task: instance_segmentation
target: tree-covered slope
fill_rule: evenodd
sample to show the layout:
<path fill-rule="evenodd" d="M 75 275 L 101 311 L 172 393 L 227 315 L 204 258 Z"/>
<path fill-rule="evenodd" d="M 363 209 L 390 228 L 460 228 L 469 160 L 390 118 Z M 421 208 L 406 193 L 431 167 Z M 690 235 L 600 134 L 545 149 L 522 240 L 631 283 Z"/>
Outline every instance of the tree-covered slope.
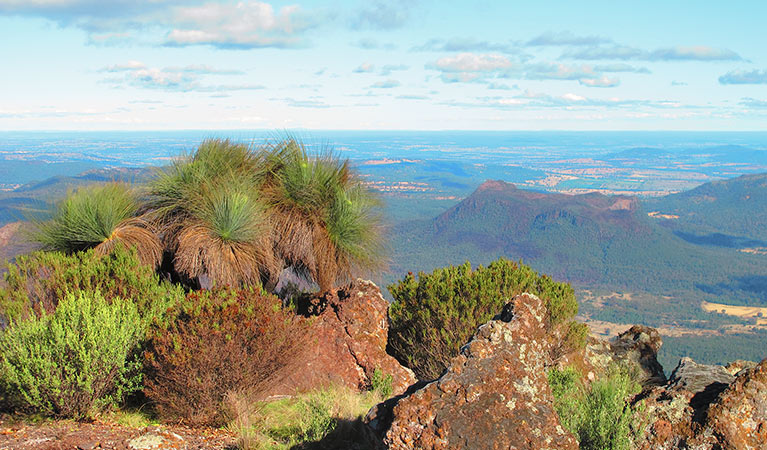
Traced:
<path fill-rule="evenodd" d="M 732 247 L 744 247 L 764 245 L 767 240 L 767 174 L 742 175 L 736 178 L 707 183 L 691 190 L 655 199 L 648 199 L 645 203 L 649 211 L 655 211 L 667 217 L 679 216 L 677 218 L 663 219 L 663 224 L 676 231 L 678 235 L 688 240 L 713 245 Z"/>

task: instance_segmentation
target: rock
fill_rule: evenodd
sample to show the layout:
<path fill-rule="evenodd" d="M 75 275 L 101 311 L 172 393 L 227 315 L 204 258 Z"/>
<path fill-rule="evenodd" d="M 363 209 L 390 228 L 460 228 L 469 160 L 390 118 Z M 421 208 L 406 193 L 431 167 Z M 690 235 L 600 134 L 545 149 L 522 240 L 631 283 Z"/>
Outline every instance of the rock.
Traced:
<path fill-rule="evenodd" d="M 738 375 L 741 371 L 754 368 L 758 364 L 755 362 L 743 360 L 737 360 L 727 364 L 724 368 L 729 373 L 734 376 Z"/>
<path fill-rule="evenodd" d="M 177 434 L 167 431 L 155 430 L 157 431 L 151 431 L 140 436 L 132 439 L 127 442 L 127 448 L 131 450 L 157 450 L 161 449 L 176 450 L 181 450 L 187 447 L 183 438 Z"/>
<path fill-rule="evenodd" d="M 754 367 L 741 372 L 734 382 L 730 384 L 708 411 L 708 426 L 711 430 L 722 442 L 724 448 L 733 449 L 767 449 L 767 358 Z"/>
<path fill-rule="evenodd" d="M 285 395 L 292 395 L 299 391 L 305 391 L 335 383 L 362 390 L 369 388 L 372 375 L 376 369 L 393 378 L 393 394 L 400 394 L 416 381 L 413 372 L 386 353 L 389 326 L 388 317 L 388 303 L 382 296 L 379 288 L 372 282 L 358 279 L 349 285 L 336 291 L 312 300 L 303 308 L 313 314 L 305 320 L 310 321 L 308 335 L 301 339 L 306 342 L 305 351 L 291 364 L 274 375 L 272 386 L 263 393 L 264 398 Z"/>
<path fill-rule="evenodd" d="M 438 379 L 421 387 L 414 386 L 409 393 L 376 408 L 367 418 L 368 423 L 382 435 L 384 443 L 391 449 L 569 449 L 578 449 L 576 439 L 561 426 L 553 405 L 553 399 L 546 376 L 546 365 L 551 359 L 552 344 L 546 339 L 545 306 L 542 301 L 533 295 L 524 294 L 513 298 L 500 315 L 482 326 L 449 365 L 445 373 Z"/>
<path fill-rule="evenodd" d="M 683 357 L 670 376 L 667 389 L 684 390 L 693 394 L 689 402 L 697 414 L 704 414 L 709 406 L 729 384 L 734 381 L 735 377 L 729 374 L 723 366 L 698 364 L 689 357 Z"/>
<path fill-rule="evenodd" d="M 604 371 L 613 363 L 627 364 L 634 369 L 637 379 L 645 389 L 654 386 L 663 386 L 667 381 L 662 367 L 657 360 L 657 354 L 662 345 L 662 339 L 656 329 L 640 325 L 635 325 L 628 330 L 620 334 L 609 342 L 602 340 L 591 338 L 587 341 L 586 356 L 589 361 L 597 370 Z"/>
<path fill-rule="evenodd" d="M 750 369 L 740 369 L 737 378 L 730 375 L 724 367 L 699 364 L 688 358 L 683 358 L 671 376 L 666 386 L 654 388 L 643 397 L 643 417 L 638 420 L 647 424 L 640 432 L 635 445 L 637 449 L 648 450 L 693 449 L 697 450 L 742 449 L 767 449 L 767 360 Z"/>

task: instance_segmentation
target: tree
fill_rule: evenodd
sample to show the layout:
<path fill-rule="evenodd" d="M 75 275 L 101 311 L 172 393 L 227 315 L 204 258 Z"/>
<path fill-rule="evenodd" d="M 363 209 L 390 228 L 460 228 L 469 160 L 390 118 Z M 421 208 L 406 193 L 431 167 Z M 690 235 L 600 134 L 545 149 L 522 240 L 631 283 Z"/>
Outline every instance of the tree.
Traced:
<path fill-rule="evenodd" d="M 321 291 L 330 290 L 335 284 L 349 279 L 354 275 L 365 271 L 374 270 L 383 266 L 380 220 L 376 213 L 379 201 L 363 184 L 358 176 L 350 167 L 348 160 L 343 160 L 327 150 L 317 155 L 311 156 L 302 143 L 293 138 L 287 138 L 273 145 L 264 156 L 267 172 L 263 185 L 264 194 L 270 209 L 273 229 L 272 236 L 275 252 L 285 265 L 294 269 L 317 283 Z"/>
<path fill-rule="evenodd" d="M 140 204 L 135 194 L 128 185 L 121 183 L 110 183 L 80 188 L 69 193 L 63 201 L 58 204 L 50 220 L 36 223 L 35 229 L 32 233 L 32 239 L 42 244 L 44 249 L 61 251 L 71 253 L 92 248 L 99 255 L 109 254 L 117 245 L 123 245 L 127 248 L 135 247 L 139 259 L 142 263 L 156 267 L 160 262 L 162 255 L 162 247 L 149 221 L 139 214 Z"/>

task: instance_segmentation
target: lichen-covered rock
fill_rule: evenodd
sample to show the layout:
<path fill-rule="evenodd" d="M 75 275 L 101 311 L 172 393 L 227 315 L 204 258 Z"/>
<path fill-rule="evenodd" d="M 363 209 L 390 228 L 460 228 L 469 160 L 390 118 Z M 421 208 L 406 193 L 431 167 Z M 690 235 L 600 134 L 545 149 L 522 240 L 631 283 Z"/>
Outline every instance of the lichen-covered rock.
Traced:
<path fill-rule="evenodd" d="M 544 322 L 546 311 L 543 302 L 533 295 L 524 294 L 513 298 L 500 315 L 480 327 L 474 336 L 451 362 L 445 373 L 438 379 L 407 395 L 389 402 L 397 404 L 387 411 L 379 411 L 380 415 L 391 414 L 384 426 L 380 418 L 368 417 L 380 431 L 385 430 L 384 443 L 391 449 L 578 449 L 576 439 L 561 426 L 552 404 L 553 400 L 546 376 L 546 364 L 550 361 L 551 343 L 547 340 Z"/>
<path fill-rule="evenodd" d="M 708 412 L 708 426 L 711 430 L 721 441 L 724 448 L 741 450 L 760 449 L 767 449 L 767 358 L 753 368 L 742 372 L 736 379 L 719 397 L 716 403 L 711 406 Z"/>
<path fill-rule="evenodd" d="M 662 345 L 662 339 L 656 329 L 640 325 L 636 325 L 609 341 L 594 339 L 589 339 L 586 350 L 587 359 L 597 370 L 605 371 L 612 363 L 619 363 L 626 364 L 633 368 L 639 382 L 646 388 L 654 386 L 663 386 L 667 381 L 661 365 L 657 360 L 657 354 Z"/>
<path fill-rule="evenodd" d="M 393 394 L 400 394 L 416 381 L 414 374 L 386 352 L 389 325 L 388 320 L 388 303 L 382 296 L 379 288 L 372 282 L 358 279 L 347 286 L 312 300 L 311 309 L 312 316 L 307 318 L 310 323 L 307 335 L 300 338 L 304 343 L 304 351 L 292 364 L 275 374 L 272 385 L 263 396 L 267 398 L 272 396 L 289 395 L 333 384 L 339 384 L 358 389 L 368 388 L 374 371 L 378 369 L 385 375 L 392 375 Z"/>
<path fill-rule="evenodd" d="M 736 378 L 728 373 L 723 366 L 698 364 L 689 357 L 683 357 L 670 376 L 667 389 L 684 390 L 692 394 L 690 403 L 697 413 L 704 414 L 709 406 Z M 694 420 L 700 420 L 696 416 Z"/>
<path fill-rule="evenodd" d="M 744 360 L 736 360 L 729 363 L 724 367 L 726 371 L 730 374 L 734 376 L 738 375 L 741 371 L 753 368 L 757 366 L 756 362 Z"/>
<path fill-rule="evenodd" d="M 688 358 L 682 358 L 666 386 L 653 388 L 642 399 L 642 413 L 637 422 L 644 423 L 634 447 L 641 450 L 669 450 L 673 449 L 714 450 L 725 449 L 748 450 L 767 450 L 767 360 L 752 368 L 738 371 L 738 376 L 734 377 L 727 372 L 724 367 L 699 364 Z"/>

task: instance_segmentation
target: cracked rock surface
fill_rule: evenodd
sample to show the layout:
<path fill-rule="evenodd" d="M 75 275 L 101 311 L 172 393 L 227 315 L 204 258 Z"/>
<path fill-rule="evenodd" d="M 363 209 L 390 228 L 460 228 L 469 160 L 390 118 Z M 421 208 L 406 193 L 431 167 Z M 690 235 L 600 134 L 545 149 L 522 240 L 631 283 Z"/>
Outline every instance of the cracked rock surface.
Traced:
<path fill-rule="evenodd" d="M 377 411 L 383 416 L 390 415 L 385 421 L 368 416 L 368 420 L 381 436 L 389 449 L 564 449 L 578 449 L 575 438 L 561 426 L 553 405 L 553 398 L 546 378 L 546 365 L 550 360 L 551 345 L 546 337 L 545 321 L 545 304 L 536 296 L 524 294 L 513 298 L 496 318 L 481 326 L 440 378 L 398 399 L 390 412 L 384 406 Z"/>

